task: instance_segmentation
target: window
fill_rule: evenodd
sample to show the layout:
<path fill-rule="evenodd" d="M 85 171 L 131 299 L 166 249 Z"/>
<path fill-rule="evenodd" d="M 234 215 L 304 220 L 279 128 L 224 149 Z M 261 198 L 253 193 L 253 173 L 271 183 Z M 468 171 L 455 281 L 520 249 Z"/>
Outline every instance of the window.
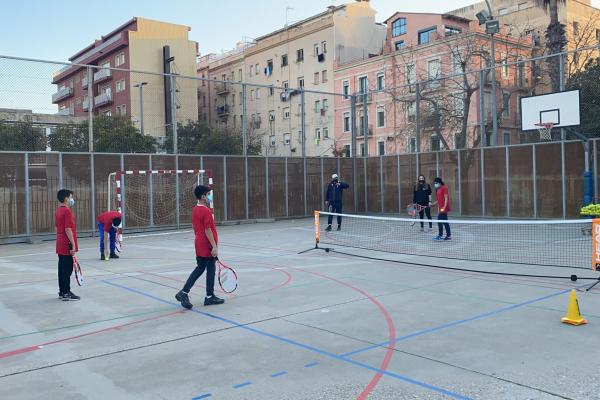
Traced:
<path fill-rule="evenodd" d="M 510 132 L 504 132 L 503 137 L 503 144 L 506 145 L 510 145 L 511 143 L 511 137 Z"/>
<path fill-rule="evenodd" d="M 381 156 L 385 155 L 385 142 L 383 141 L 378 141 L 378 155 Z"/>
<path fill-rule="evenodd" d="M 529 3 L 525 2 L 523 3 L 519 3 L 518 6 L 518 10 L 523 10 L 527 8 L 528 4 Z"/>
<path fill-rule="evenodd" d="M 303 77 L 299 77 L 298 80 L 298 88 L 304 88 L 304 79 Z"/>
<path fill-rule="evenodd" d="M 290 117 L 290 111 L 289 107 L 287 107 L 283 109 L 283 119 L 289 119 Z"/>
<path fill-rule="evenodd" d="M 445 26 L 445 30 L 444 30 L 446 38 L 447 37 L 454 35 L 459 34 L 463 31 L 459 28 L 449 26 Z"/>
<path fill-rule="evenodd" d="M 253 101 L 254 99 L 255 94 L 254 93 L 254 89 L 252 89 L 250 93 L 250 101 Z"/>
<path fill-rule="evenodd" d="M 232 97 L 231 104 L 234 105 L 235 105 L 235 93 L 232 93 Z"/>
<path fill-rule="evenodd" d="M 358 136 L 364 136 L 366 130 L 367 130 L 368 122 L 368 114 L 366 119 L 362 111 L 359 118 L 359 131 Z M 367 131 L 367 135 L 369 134 L 368 131 Z"/>
<path fill-rule="evenodd" d="M 242 74 L 243 74 L 242 69 L 238 69 L 238 81 L 240 81 L 240 83 L 243 79 Z"/>
<path fill-rule="evenodd" d="M 107 110 L 103 112 L 103 116 L 104 115 L 109 117 L 112 116 L 112 112 L 111 110 Z"/>
<path fill-rule="evenodd" d="M 296 62 L 302 62 L 304 59 L 304 54 L 303 49 L 298 49 L 297 51 L 297 55 Z"/>
<path fill-rule="evenodd" d="M 119 116 L 126 116 L 126 105 L 120 105 L 122 106 L 117 106 L 116 110 L 116 114 Z"/>
<path fill-rule="evenodd" d="M 115 66 L 117 66 L 117 67 L 122 65 L 125 64 L 125 54 L 123 53 L 119 53 L 115 58 Z"/>
<path fill-rule="evenodd" d="M 282 84 L 285 90 L 286 88 L 286 91 L 289 87 L 289 82 L 287 81 L 283 81 Z"/>
<path fill-rule="evenodd" d="M 289 55 L 285 54 L 281 56 L 281 66 L 284 67 L 288 66 L 288 56 Z"/>
<path fill-rule="evenodd" d="M 319 55 L 320 53 L 320 47 L 318 43 L 314 44 L 314 55 L 315 57 Z"/>
<path fill-rule="evenodd" d="M 361 94 L 367 93 L 368 89 L 368 81 L 366 76 L 362 76 L 364 77 L 359 77 L 359 93 L 363 93 Z"/>
<path fill-rule="evenodd" d="M 524 86 L 525 80 L 524 81 L 525 77 L 524 72 L 525 65 L 522 61 L 518 61 L 520 62 L 517 65 L 517 82 L 520 87 Z"/>
<path fill-rule="evenodd" d="M 111 93 L 111 87 L 109 86 L 104 86 L 103 88 L 102 86 L 101 93 L 107 95 L 109 95 L 110 97 Z"/>
<path fill-rule="evenodd" d="M 121 92 L 125 90 L 125 80 L 121 80 L 116 82 L 116 91 L 117 93 Z"/>
<path fill-rule="evenodd" d="M 284 133 L 283 138 L 284 145 L 290 145 L 291 143 L 291 134 L 289 133 Z"/>
<path fill-rule="evenodd" d="M 259 75 L 260 67 L 259 69 L 259 64 L 257 64 L 259 63 L 255 64 L 255 71 L 256 75 Z"/>
<path fill-rule="evenodd" d="M 502 117 L 507 119 L 510 115 L 510 95 L 507 93 L 503 93 L 502 96 L 502 108 L 503 106 Z"/>
<path fill-rule="evenodd" d="M 506 8 L 500 8 L 498 11 L 498 15 L 501 16 L 508 14 L 508 9 Z"/>
<path fill-rule="evenodd" d="M 440 61 L 441 60 L 437 59 L 436 60 L 432 60 L 428 61 L 427 68 L 428 76 L 428 80 L 433 81 L 432 84 L 435 83 L 440 83 L 436 81 L 438 81 L 440 77 L 441 71 Z"/>
<path fill-rule="evenodd" d="M 460 54 L 453 54 L 452 59 L 452 68 L 453 74 L 459 74 L 463 73 L 462 60 L 462 58 Z"/>
<path fill-rule="evenodd" d="M 351 149 L 350 145 L 344 145 L 344 153 L 346 157 L 350 157 L 351 155 Z"/>
<path fill-rule="evenodd" d="M 315 138 L 316 140 L 320 140 L 321 138 L 321 132 L 320 128 L 316 128 L 315 131 Z"/>
<path fill-rule="evenodd" d="M 378 106 L 377 109 L 377 127 L 380 128 L 385 127 L 385 108 L 382 106 Z"/>
<path fill-rule="evenodd" d="M 320 73 L 316 72 L 314 74 L 314 84 L 317 85 L 319 84 L 319 74 Z"/>
<path fill-rule="evenodd" d="M 503 78 L 509 78 L 509 72 L 508 57 L 506 54 L 502 54 L 501 57 L 501 73 Z"/>
<path fill-rule="evenodd" d="M 412 153 L 416 152 L 416 138 L 410 138 L 408 144 L 408 150 L 411 154 Z"/>
<path fill-rule="evenodd" d="M 203 107 L 206 107 L 206 94 L 203 94 L 202 100 L 203 98 L 202 104 L 203 102 Z"/>
<path fill-rule="evenodd" d="M 452 104 L 454 111 L 456 117 L 462 117 L 464 113 L 464 105 L 463 94 L 461 93 L 455 93 L 452 98 Z"/>
<path fill-rule="evenodd" d="M 267 64 L 265 71 L 265 75 L 270 76 L 272 75 L 273 71 L 273 60 L 269 60 L 268 59 Z M 257 72 L 258 74 L 258 71 Z"/>
<path fill-rule="evenodd" d="M 596 29 L 596 39 L 599 43 L 600 41 L 600 29 Z"/>
<path fill-rule="evenodd" d="M 274 86 L 273 88 L 272 86 L 268 88 L 268 96 L 273 96 L 274 94 Z"/>
<path fill-rule="evenodd" d="M 415 64 L 408 64 L 406 67 L 406 77 L 408 85 L 416 83 L 416 71 Z"/>
<path fill-rule="evenodd" d="M 254 75 L 254 67 L 255 66 L 251 65 L 249 71 L 249 75 L 252 76 Z"/>
<path fill-rule="evenodd" d="M 239 104 L 242 105 L 243 103 L 243 93 L 241 92 L 239 92 Z"/>
<path fill-rule="evenodd" d="M 431 136 L 430 145 L 431 152 L 432 151 L 440 151 L 440 139 L 438 135 L 436 134 L 435 134 Z"/>
<path fill-rule="evenodd" d="M 349 85 L 349 81 L 343 81 L 343 90 L 344 98 L 345 100 L 349 98 L 349 92 L 350 90 Z"/>
<path fill-rule="evenodd" d="M 385 77 L 384 73 L 378 73 L 377 76 L 377 90 L 384 90 L 385 88 Z"/>
<path fill-rule="evenodd" d="M 415 122 L 416 120 L 416 103 L 415 101 L 411 101 L 407 107 L 407 121 L 410 122 Z"/>
<path fill-rule="evenodd" d="M 323 99 L 322 102 L 322 109 L 325 111 L 329 110 L 328 109 L 328 101 L 327 99 Z"/>
<path fill-rule="evenodd" d="M 270 145 L 271 147 L 275 147 L 276 145 L 276 139 L 274 135 L 271 135 L 270 138 Z"/>
<path fill-rule="evenodd" d="M 302 131 L 299 131 L 298 134 L 298 142 L 301 143 L 303 142 L 303 135 Z"/>
<path fill-rule="evenodd" d="M 203 72 L 202 77 L 202 86 L 206 86 L 205 75 Z"/>
<path fill-rule="evenodd" d="M 575 21 L 573 23 L 573 33 L 574 37 L 578 37 L 579 35 L 579 23 Z"/>
<path fill-rule="evenodd" d="M 327 70 L 323 70 L 322 73 L 322 83 L 326 83 L 328 81 L 327 76 Z"/>
<path fill-rule="evenodd" d="M 237 115 L 234 115 L 233 118 L 233 126 L 234 128 L 237 127 Z"/>
<path fill-rule="evenodd" d="M 260 99 L 260 88 L 257 88 L 255 92 L 255 99 Z"/>
<path fill-rule="evenodd" d="M 326 41 L 323 41 L 321 44 L 321 52 L 323 53 L 327 53 L 327 48 Z"/>
<path fill-rule="evenodd" d="M 399 50 L 403 48 L 404 48 L 404 41 L 396 41 L 395 44 L 395 50 Z"/>
<path fill-rule="evenodd" d="M 406 18 L 397 18 L 392 24 L 392 37 L 396 37 L 401 35 L 406 34 Z"/>
<path fill-rule="evenodd" d="M 362 143 L 360 145 L 360 156 L 364 156 L 365 154 L 365 145 L 366 144 Z"/>
<path fill-rule="evenodd" d="M 268 118 L 270 122 L 276 121 L 275 120 L 275 110 L 270 110 L 268 113 L 269 117 Z"/>
<path fill-rule="evenodd" d="M 324 127 L 322 131 L 323 133 L 323 139 L 329 139 L 328 127 Z"/>
<path fill-rule="evenodd" d="M 460 149 L 461 147 L 460 143 L 462 134 L 459 132 L 455 132 L 453 136 L 454 138 L 454 148 L 456 149 Z"/>
<path fill-rule="evenodd" d="M 343 116 L 343 131 L 346 132 L 350 132 L 350 114 L 349 112 L 345 112 Z"/>
<path fill-rule="evenodd" d="M 430 42 L 434 39 L 433 35 L 436 33 L 436 29 L 434 26 L 433 28 L 429 28 L 425 30 L 421 31 L 419 31 L 418 36 L 418 44 L 425 44 Z"/>
<path fill-rule="evenodd" d="M 320 113 L 321 111 L 321 104 L 320 100 L 316 100 L 318 101 L 315 101 L 315 113 Z"/>

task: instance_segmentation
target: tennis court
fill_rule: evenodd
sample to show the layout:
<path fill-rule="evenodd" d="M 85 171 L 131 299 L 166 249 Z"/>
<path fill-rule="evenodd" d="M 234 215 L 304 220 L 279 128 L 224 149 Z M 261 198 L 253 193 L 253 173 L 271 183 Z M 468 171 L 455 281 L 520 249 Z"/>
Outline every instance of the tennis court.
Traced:
<path fill-rule="evenodd" d="M 379 231 L 364 223 L 346 224 L 341 232 L 321 233 L 321 241 L 335 250 L 297 253 L 315 246 L 314 219 L 305 219 L 219 227 L 221 258 L 237 269 L 240 285 L 223 306 L 202 307 L 203 276 L 191 292 L 194 310 L 183 310 L 174 297 L 194 266 L 193 233 L 186 231 L 127 236 L 121 260 L 99 261 L 96 239 L 80 239 L 79 260 L 85 272 L 85 286 L 72 288 L 83 300 L 63 303 L 57 299 L 55 242 L 0 246 L 0 399 L 76 398 L 87 399 L 353 399 L 600 399 L 600 359 L 596 350 L 600 335 L 600 289 L 578 291 L 580 309 L 590 323 L 578 327 L 562 324 L 571 289 L 589 286 L 593 281 L 494 275 L 432 268 L 427 265 L 522 274 L 597 277 L 588 265 L 563 267 L 532 265 L 527 252 L 540 253 L 540 249 L 566 251 L 566 265 L 587 242 L 575 233 L 555 233 L 551 227 L 546 230 L 554 242 L 532 234 L 527 246 L 514 231 L 508 230 L 500 246 L 474 249 L 473 243 L 489 241 L 493 233 L 477 227 L 457 232 L 452 242 L 435 243 L 415 225 L 407 236 L 393 224 L 382 224 Z M 483 258 L 503 251 L 527 262 L 522 264 L 469 260 L 456 256 L 472 250 Z M 422 234 L 428 238 L 418 241 L 413 255 L 392 252 Z M 426 251 L 436 252 L 439 257 L 423 255 Z M 372 252 L 373 242 L 382 246 Z"/>

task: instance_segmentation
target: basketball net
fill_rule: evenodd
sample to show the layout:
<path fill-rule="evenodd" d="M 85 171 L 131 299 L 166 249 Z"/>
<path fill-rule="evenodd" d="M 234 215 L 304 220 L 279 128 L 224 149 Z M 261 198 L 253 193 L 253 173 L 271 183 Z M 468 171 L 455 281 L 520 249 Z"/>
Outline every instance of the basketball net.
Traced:
<path fill-rule="evenodd" d="M 538 123 L 536 124 L 535 124 L 539 132 L 540 136 L 540 140 L 549 141 L 553 140 L 552 139 L 551 131 L 555 124 L 553 123 Z"/>

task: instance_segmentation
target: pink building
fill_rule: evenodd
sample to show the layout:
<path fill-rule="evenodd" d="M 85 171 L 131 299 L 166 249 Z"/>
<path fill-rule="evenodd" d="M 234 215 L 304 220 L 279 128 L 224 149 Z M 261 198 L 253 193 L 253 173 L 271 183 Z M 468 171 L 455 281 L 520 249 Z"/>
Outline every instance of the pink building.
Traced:
<path fill-rule="evenodd" d="M 358 93 L 355 112 L 357 155 L 379 155 L 419 151 L 429 151 L 478 146 L 482 140 L 491 141 L 492 123 L 491 106 L 491 73 L 485 73 L 480 86 L 480 70 L 490 64 L 490 40 L 476 22 L 450 15 L 403 13 L 398 12 L 387 20 L 387 34 L 383 54 L 373 57 L 345 64 L 338 64 L 334 70 L 334 91 L 351 95 Z M 496 40 L 496 64 L 498 137 L 496 144 L 509 144 L 518 142 L 518 97 L 530 92 L 534 84 L 531 80 L 531 66 L 518 61 L 531 55 L 532 43 L 529 37 L 518 38 L 498 33 Z M 349 151 L 351 145 L 352 105 L 350 97 L 335 96 L 335 139 L 337 149 Z M 364 132 L 367 132 L 368 149 L 365 149 Z M 420 100 L 417 107 L 417 90 Z M 483 94 L 483 108 L 480 98 Z"/>

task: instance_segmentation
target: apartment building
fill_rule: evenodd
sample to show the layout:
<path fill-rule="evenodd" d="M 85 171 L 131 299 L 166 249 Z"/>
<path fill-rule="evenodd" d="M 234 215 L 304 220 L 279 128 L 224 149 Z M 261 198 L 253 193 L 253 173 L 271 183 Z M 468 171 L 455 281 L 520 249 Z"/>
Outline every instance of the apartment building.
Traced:
<path fill-rule="evenodd" d="M 241 54 L 229 54 L 221 59 L 213 61 L 208 60 L 208 68 L 204 64 L 198 71 L 199 76 L 204 73 L 212 80 L 242 80 L 247 84 L 242 92 L 240 85 L 225 85 L 225 90 L 218 93 L 210 92 L 208 104 L 216 104 L 208 113 L 210 123 L 230 127 L 239 124 L 243 115 L 241 101 L 246 101 L 246 122 L 249 134 L 260 137 L 264 154 L 285 156 L 305 154 L 309 156 L 331 156 L 336 148 L 333 135 L 334 121 L 333 104 L 335 100 L 333 78 L 333 72 L 335 64 L 381 54 L 385 41 L 386 27 L 375 22 L 376 11 L 370 7 L 369 1 L 356 1 L 345 5 L 328 7 L 326 11 L 255 39 L 251 45 L 245 45 Z M 302 113 L 302 90 L 304 90 L 304 109 Z M 200 90 L 200 96 L 204 98 L 204 91 Z"/>
<path fill-rule="evenodd" d="M 447 148 L 475 147 L 482 141 L 490 141 L 491 103 L 492 94 L 489 75 L 485 76 L 482 86 L 479 72 L 469 73 L 464 80 L 464 72 L 477 71 L 489 64 L 489 39 L 475 21 L 451 15 L 410 13 L 397 12 L 387 20 L 387 31 L 384 55 L 338 65 L 334 72 L 334 90 L 346 94 L 358 93 L 356 108 L 356 154 L 360 156 L 394 154 L 418 151 L 435 151 Z M 531 55 L 533 45 L 531 37 L 515 38 L 503 32 L 496 37 L 496 61 L 500 66 L 497 78 L 497 99 L 501 113 L 498 144 L 516 143 L 518 139 L 518 96 L 531 89 L 531 74 L 525 64 L 512 64 Z M 350 154 L 352 123 L 352 105 L 350 96 L 340 96 L 335 101 L 335 138 L 340 150 Z M 417 105 L 417 91 L 420 99 Z"/>
<path fill-rule="evenodd" d="M 161 73 L 175 73 L 183 76 L 196 77 L 196 67 L 197 43 L 189 40 L 188 36 L 190 27 L 135 17 L 75 54 L 68 60 L 77 65 L 68 65 L 54 74 L 52 83 L 57 85 L 57 91 L 52 97 L 52 102 L 58 105 L 58 114 L 79 117 L 88 116 L 91 106 L 93 115 L 124 116 L 131 119 L 140 128 L 144 127 L 144 134 L 152 135 L 160 139 L 165 137 L 167 128 L 172 125 L 171 111 L 176 110 L 176 121 L 181 122 L 197 119 L 198 112 L 197 93 L 197 83 L 195 79 L 177 79 L 174 86 L 175 96 L 172 96 L 170 79 L 166 79 Z M 153 72 L 154 74 L 133 73 L 128 70 Z M 88 81 L 88 69 L 90 65 L 91 81 Z"/>

